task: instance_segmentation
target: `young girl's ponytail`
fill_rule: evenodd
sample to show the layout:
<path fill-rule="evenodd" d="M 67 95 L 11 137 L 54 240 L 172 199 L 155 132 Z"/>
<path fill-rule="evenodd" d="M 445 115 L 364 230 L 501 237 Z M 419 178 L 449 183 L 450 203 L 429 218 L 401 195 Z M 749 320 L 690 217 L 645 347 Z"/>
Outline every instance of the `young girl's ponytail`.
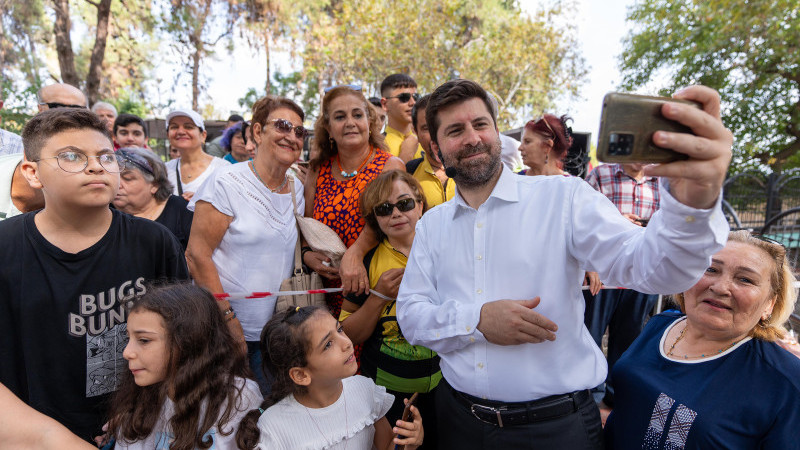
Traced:
<path fill-rule="evenodd" d="M 305 388 L 294 383 L 289 374 L 289 370 L 294 367 L 305 367 L 307 363 L 306 355 L 311 344 L 305 335 L 305 324 L 307 319 L 318 313 L 329 314 L 326 309 L 317 306 L 301 307 L 291 309 L 286 312 L 277 314 L 270 319 L 262 331 L 260 342 L 260 347 L 262 354 L 262 369 L 272 375 L 274 379 L 270 394 L 262 403 L 259 409 L 251 410 L 240 423 L 236 436 L 237 444 L 240 449 L 254 449 L 258 443 L 260 435 L 257 423 L 264 410 L 291 394 L 298 392 L 302 392 Z"/>

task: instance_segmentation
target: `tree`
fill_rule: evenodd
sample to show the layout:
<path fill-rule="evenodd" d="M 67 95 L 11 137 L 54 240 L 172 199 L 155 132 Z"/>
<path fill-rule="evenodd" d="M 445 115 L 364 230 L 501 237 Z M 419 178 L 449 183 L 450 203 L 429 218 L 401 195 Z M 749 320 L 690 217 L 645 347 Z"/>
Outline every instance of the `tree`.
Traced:
<path fill-rule="evenodd" d="M 660 86 L 662 96 L 684 85 L 699 83 L 719 90 L 723 101 L 723 120 L 735 135 L 733 171 L 755 164 L 768 165 L 775 171 L 799 165 L 800 135 L 800 4 L 795 0 L 643 0 L 629 11 L 628 18 L 637 28 L 626 37 L 621 62 L 624 89 L 633 89 L 647 85 Z"/>
<path fill-rule="evenodd" d="M 168 14 L 163 18 L 165 30 L 174 38 L 173 45 L 181 57 L 191 60 L 190 71 L 192 79 L 192 109 L 199 112 L 200 82 L 200 66 L 204 58 L 213 55 L 214 47 L 222 40 L 231 36 L 236 19 L 235 8 L 238 3 L 234 1 L 216 0 L 171 0 L 171 7 Z"/>
<path fill-rule="evenodd" d="M 302 22 L 305 46 L 302 53 L 304 84 L 315 83 L 318 87 L 317 97 L 321 98 L 323 88 L 330 85 L 357 83 L 372 91 L 377 91 L 379 84 L 386 75 L 397 72 L 407 73 L 416 79 L 422 92 L 429 92 L 446 80 L 459 76 L 476 80 L 490 90 L 499 101 L 501 126 L 511 126 L 516 111 L 532 109 L 541 110 L 552 107 L 557 96 L 575 94 L 586 73 L 582 59 L 574 50 L 576 46 L 571 27 L 557 24 L 567 22 L 562 16 L 560 5 L 541 9 L 530 17 L 523 14 L 515 2 L 499 0 L 409 0 L 402 2 L 383 0 L 364 2 L 353 0 L 338 0 L 307 5 Z"/>

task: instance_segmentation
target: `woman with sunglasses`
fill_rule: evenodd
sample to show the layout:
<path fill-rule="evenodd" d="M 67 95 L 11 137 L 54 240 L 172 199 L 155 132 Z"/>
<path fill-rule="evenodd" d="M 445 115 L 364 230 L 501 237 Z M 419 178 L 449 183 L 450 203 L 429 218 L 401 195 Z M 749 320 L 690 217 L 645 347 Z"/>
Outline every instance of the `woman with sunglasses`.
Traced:
<path fill-rule="evenodd" d="M 326 285 L 332 287 L 341 284 L 345 292 L 363 293 L 367 288 L 368 279 L 361 262 L 366 252 L 378 243 L 373 232 L 364 228 L 364 222 L 359 207 L 360 196 L 367 185 L 383 172 L 394 169 L 403 171 L 406 167 L 399 158 L 391 156 L 387 151 L 377 115 L 361 92 L 349 86 L 338 86 L 328 90 L 323 97 L 320 117 L 316 120 L 314 144 L 318 151 L 316 157 L 312 159 L 306 185 L 306 216 L 315 218 L 334 230 L 348 248 L 340 268 L 331 266 L 328 257 L 304 247 L 302 262 L 326 279 Z M 335 317 L 339 316 L 342 299 L 340 294 L 329 294 L 327 298 L 329 308 Z"/>
<path fill-rule="evenodd" d="M 616 363 L 611 374 L 616 386 L 615 408 L 609 417 L 605 430 L 609 449 L 707 449 L 714 448 L 747 449 L 799 449 L 800 411 L 800 360 L 774 342 L 787 333 L 784 326 L 794 308 L 796 300 L 795 280 L 782 245 L 751 234 L 747 231 L 730 232 L 726 247 L 712 257 L 710 265 L 698 283 L 676 298 L 682 313 L 666 312 L 652 318 L 638 338 Z"/>
<path fill-rule="evenodd" d="M 125 162 L 125 167 L 120 176 L 120 188 L 113 202 L 114 207 L 121 211 L 131 215 L 155 221 L 163 225 L 173 233 L 185 251 L 188 242 L 192 221 L 193 213 L 187 209 L 187 202 L 183 197 L 172 195 L 173 187 L 168 178 L 165 164 L 150 150 L 139 148 L 122 148 L 117 153 Z"/>
<path fill-rule="evenodd" d="M 426 421 L 433 420 L 433 426 L 426 426 L 426 443 L 436 443 L 435 411 L 433 401 L 433 391 L 441 379 L 438 356 L 430 349 L 420 346 L 413 346 L 406 341 L 397 322 L 395 300 L 415 235 L 415 226 L 427 207 L 421 186 L 413 176 L 404 171 L 393 170 L 382 174 L 367 186 L 360 198 L 360 209 L 368 228 L 378 236 L 379 244 L 367 253 L 363 263 L 369 275 L 369 293 L 364 295 L 348 295 L 343 302 L 339 319 L 345 332 L 354 344 L 363 344 L 361 359 L 361 373 L 372 378 L 396 398 L 386 417 L 392 425 L 401 418 L 404 407 L 403 399 L 408 398 L 415 392 L 419 393 L 416 404 Z"/>
<path fill-rule="evenodd" d="M 524 164 L 530 168 L 520 172 L 520 174 L 533 176 L 538 175 L 568 175 L 563 169 L 563 161 L 572 143 L 572 139 L 565 122 L 572 119 L 565 115 L 560 118 L 550 114 L 544 114 L 540 119 L 527 122 L 524 128 L 519 149 Z"/>
<path fill-rule="evenodd" d="M 254 103 L 251 125 L 252 136 L 257 148 L 254 159 L 219 169 L 202 185 L 189 205 L 195 215 L 186 255 L 187 262 L 196 283 L 215 293 L 232 292 L 278 291 L 282 280 L 290 276 L 293 268 L 297 231 L 294 214 L 304 212 L 303 184 L 295 179 L 289 169 L 299 156 L 307 133 L 303 125 L 304 113 L 296 103 L 283 97 L 267 96 Z M 268 394 L 270 384 L 262 370 L 259 343 L 262 328 L 271 317 L 275 308 L 275 296 L 260 300 L 235 300 L 218 302 L 235 337 L 246 344 L 249 362 L 264 395 Z M 293 207 L 292 186 L 297 207 Z"/>

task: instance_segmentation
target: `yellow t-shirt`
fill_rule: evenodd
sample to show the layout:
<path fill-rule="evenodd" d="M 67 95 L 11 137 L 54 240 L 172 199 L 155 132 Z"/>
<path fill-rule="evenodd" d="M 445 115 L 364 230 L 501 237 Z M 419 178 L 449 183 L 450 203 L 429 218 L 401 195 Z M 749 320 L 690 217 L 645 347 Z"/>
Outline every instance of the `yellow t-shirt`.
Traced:
<path fill-rule="evenodd" d="M 423 160 L 413 173 L 413 177 L 419 181 L 429 209 L 453 198 L 455 194 L 455 183 L 452 179 L 448 178 L 444 186 L 439 179 L 434 173 L 433 169 L 426 157 Z"/>
<path fill-rule="evenodd" d="M 389 152 L 394 156 L 399 156 L 400 150 L 401 145 L 407 136 L 395 129 L 387 125 L 385 128 L 386 135 L 385 137 L 385 141 L 389 149 Z M 418 143 L 418 147 L 416 152 L 413 158 L 418 158 L 422 156 L 423 148 Z"/>

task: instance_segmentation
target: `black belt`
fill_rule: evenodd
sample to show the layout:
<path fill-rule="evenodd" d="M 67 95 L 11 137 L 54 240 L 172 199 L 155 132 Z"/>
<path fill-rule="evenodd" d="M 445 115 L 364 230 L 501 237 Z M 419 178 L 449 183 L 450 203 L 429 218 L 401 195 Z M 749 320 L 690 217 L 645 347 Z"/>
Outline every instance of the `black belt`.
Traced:
<path fill-rule="evenodd" d="M 482 400 L 476 397 L 458 391 L 452 388 L 449 383 L 445 383 L 453 392 L 456 399 L 471 411 L 474 416 L 483 422 L 500 427 L 516 426 L 548 420 L 564 416 L 578 411 L 582 404 L 591 398 L 590 390 L 577 391 L 572 393 L 552 396 L 529 402 L 509 403 Z"/>

